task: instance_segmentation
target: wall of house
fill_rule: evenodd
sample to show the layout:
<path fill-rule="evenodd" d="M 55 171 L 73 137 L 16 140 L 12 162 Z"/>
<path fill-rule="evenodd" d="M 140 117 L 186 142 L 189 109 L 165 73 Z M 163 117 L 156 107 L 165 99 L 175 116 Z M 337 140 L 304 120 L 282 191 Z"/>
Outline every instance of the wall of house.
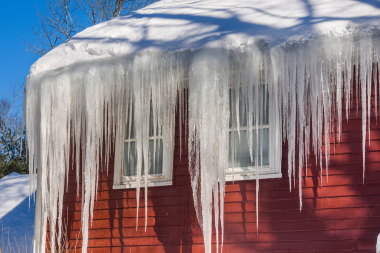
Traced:
<path fill-rule="evenodd" d="M 375 252 L 376 238 L 380 230 L 380 119 L 377 125 L 374 112 L 371 121 L 371 143 L 367 142 L 365 185 L 362 181 L 361 109 L 357 113 L 356 108 L 350 111 L 350 121 L 343 121 L 342 142 L 334 147 L 331 143 L 331 157 L 328 180 L 323 175 L 321 188 L 319 167 L 315 167 L 315 159 L 311 155 L 307 168 L 307 177 L 303 177 L 303 210 L 299 212 L 298 181 L 296 179 L 296 188 L 289 192 L 289 181 L 287 175 L 287 149 L 284 145 L 282 167 L 283 179 L 266 179 L 260 181 L 259 204 L 259 229 L 256 231 L 255 194 L 255 181 L 243 181 L 232 183 L 227 183 L 225 201 L 225 219 L 224 252 L 338 252 L 342 251 L 363 252 Z M 112 190 L 113 171 L 100 174 L 99 187 L 94 213 L 94 220 L 89 232 L 89 252 L 97 253 L 116 252 L 204 252 L 202 231 L 197 222 L 194 209 L 188 169 L 187 144 L 184 137 L 182 144 L 182 157 L 180 157 L 178 123 L 177 121 L 173 181 L 173 186 L 156 187 L 148 189 L 148 227 L 144 232 L 144 200 L 140 201 L 139 226 L 136 232 L 136 202 L 134 189 Z M 75 172 L 70 171 L 69 190 L 65 196 L 64 217 L 69 217 L 68 234 L 71 244 L 80 248 L 81 242 L 79 234 L 81 225 L 81 201 L 76 195 Z M 357 103 L 353 101 L 354 108 Z"/>

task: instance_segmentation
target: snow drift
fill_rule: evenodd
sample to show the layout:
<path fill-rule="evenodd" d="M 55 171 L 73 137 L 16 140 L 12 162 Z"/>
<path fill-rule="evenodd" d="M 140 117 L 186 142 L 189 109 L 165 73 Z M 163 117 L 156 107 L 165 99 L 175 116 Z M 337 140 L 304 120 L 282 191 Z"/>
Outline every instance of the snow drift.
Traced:
<path fill-rule="evenodd" d="M 0 248 L 2 247 L 4 251 L 8 248 L 9 250 L 11 246 L 14 250 L 20 247 L 26 247 L 31 248 L 31 244 L 33 237 L 34 228 L 35 203 L 33 198 L 34 194 L 30 197 L 30 188 L 34 185 L 29 181 L 31 180 L 30 175 L 21 175 L 15 172 L 14 172 L 0 179 L 0 236 L 2 240 L 0 242 Z M 6 242 L 9 237 L 9 244 Z"/>

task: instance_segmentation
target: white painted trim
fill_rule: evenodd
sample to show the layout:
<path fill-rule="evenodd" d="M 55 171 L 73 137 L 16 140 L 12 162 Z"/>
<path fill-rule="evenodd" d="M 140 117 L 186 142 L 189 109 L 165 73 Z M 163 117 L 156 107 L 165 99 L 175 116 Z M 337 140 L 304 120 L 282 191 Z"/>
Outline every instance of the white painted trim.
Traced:
<path fill-rule="evenodd" d="M 246 174 L 239 174 L 231 175 L 233 174 L 226 175 L 226 182 L 233 181 L 251 180 L 256 179 L 256 177 L 255 173 L 248 173 Z M 273 173 L 273 172 L 266 174 L 261 174 L 259 171 L 259 179 L 279 178 L 282 178 L 282 173 Z"/>
<path fill-rule="evenodd" d="M 148 187 L 166 186 L 174 185 L 172 181 L 154 181 L 152 182 L 148 182 Z M 119 185 L 113 185 L 113 189 L 131 189 L 136 188 L 136 182 L 128 182 L 130 183 L 126 183 Z M 141 186 L 144 186 L 144 181 L 142 181 L 141 184 Z"/>

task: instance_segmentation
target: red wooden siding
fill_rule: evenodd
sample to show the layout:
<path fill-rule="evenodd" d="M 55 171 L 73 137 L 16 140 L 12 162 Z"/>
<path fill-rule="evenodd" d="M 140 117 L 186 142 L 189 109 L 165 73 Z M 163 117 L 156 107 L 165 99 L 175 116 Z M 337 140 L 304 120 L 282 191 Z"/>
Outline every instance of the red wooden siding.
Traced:
<path fill-rule="evenodd" d="M 259 206 L 259 232 L 256 231 L 255 194 L 255 181 L 238 181 L 233 184 L 229 182 L 226 186 L 224 252 L 374 252 L 378 233 L 380 233 L 380 119 L 377 125 L 374 114 L 371 120 L 371 145 L 367 144 L 365 185 L 362 184 L 361 111 L 357 114 L 356 109 L 350 111 L 350 122 L 343 121 L 342 143 L 335 146 L 331 145 L 331 159 L 328 178 L 323 176 L 323 187 L 320 187 L 319 167 L 315 167 L 315 160 L 312 155 L 309 159 L 307 177 L 303 179 L 303 210 L 299 212 L 298 181 L 296 179 L 296 188 L 289 192 L 289 181 L 287 177 L 287 147 L 284 147 L 282 166 L 283 179 L 266 179 L 260 181 Z M 204 252 L 202 231 L 197 223 L 194 209 L 188 169 L 187 144 L 184 137 L 182 144 L 182 159 L 179 155 L 179 132 L 177 123 L 173 181 L 173 186 L 155 187 L 149 188 L 148 211 L 148 228 L 144 232 L 144 202 L 142 197 L 140 202 L 139 227 L 136 232 L 136 207 L 135 190 L 112 190 L 113 174 L 112 168 L 107 175 L 101 172 L 97 199 L 95 204 L 94 219 L 89 232 L 89 245 L 88 252 L 150 252 Z M 71 170 L 69 191 L 65 196 L 65 206 L 69 211 L 69 236 L 73 244 L 81 226 L 81 206 L 80 199 L 76 197 L 75 172 Z M 79 238 L 78 247 L 82 244 Z"/>

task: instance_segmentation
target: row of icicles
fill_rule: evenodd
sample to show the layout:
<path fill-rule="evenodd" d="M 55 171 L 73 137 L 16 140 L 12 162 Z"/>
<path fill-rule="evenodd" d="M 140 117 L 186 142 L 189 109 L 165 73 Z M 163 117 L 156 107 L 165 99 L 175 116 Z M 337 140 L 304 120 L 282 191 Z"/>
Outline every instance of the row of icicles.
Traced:
<path fill-rule="evenodd" d="M 134 123 L 137 153 L 137 208 L 139 204 L 141 182 L 145 188 L 145 214 L 147 218 L 147 174 L 141 175 L 143 160 L 148 158 L 149 116 L 152 110 L 154 128 L 162 128 L 164 145 L 173 145 L 176 111 L 179 115 L 181 124 L 188 124 L 189 167 L 195 207 L 199 224 L 203 231 L 206 253 L 211 252 L 212 224 L 212 212 L 214 212 L 218 252 L 220 230 L 223 246 L 225 177 L 228 166 L 230 115 L 237 118 L 231 127 L 240 133 L 239 105 L 246 116 L 248 129 L 256 129 L 265 119 L 263 112 L 265 100 L 260 94 L 261 89 L 268 93 L 270 136 L 269 163 L 274 171 L 280 171 L 283 141 L 288 142 L 288 172 L 290 189 L 295 186 L 295 167 L 301 168 L 307 163 L 308 155 L 312 150 L 321 169 L 323 162 L 328 173 L 330 145 L 322 145 L 331 142 L 330 133 L 338 133 L 335 141 L 340 142 L 344 107 L 347 120 L 353 94 L 361 101 L 362 112 L 363 152 L 363 178 L 364 182 L 366 131 L 370 129 L 371 97 L 375 97 L 376 116 L 380 90 L 378 80 L 379 38 L 364 38 L 357 41 L 349 40 L 316 40 L 307 44 L 271 47 L 266 43 L 233 50 L 215 49 L 175 52 L 143 52 L 135 55 L 79 64 L 29 77 L 24 94 L 24 122 L 26 126 L 32 187 L 37 167 L 38 171 L 39 221 L 41 229 L 36 236 L 36 252 L 44 252 L 47 220 L 51 231 L 61 231 L 63 195 L 68 186 L 68 176 L 71 155 L 76 170 L 77 186 L 81 182 L 82 206 L 83 252 L 88 248 L 88 230 L 91 225 L 98 186 L 99 171 L 103 169 L 99 162 L 99 153 L 108 168 L 110 154 L 115 153 L 115 174 L 122 173 L 125 132 L 129 107 L 134 106 Z M 262 154 L 262 143 L 250 141 L 256 137 L 248 130 L 250 158 L 255 162 L 256 180 L 256 213 L 258 222 L 258 183 Z M 55 242 L 61 239 L 60 234 L 50 233 L 51 248 L 54 253 Z M 302 209 L 302 180 L 298 180 L 299 184 L 300 210 Z M 234 103 L 235 112 L 230 112 L 230 100 Z M 230 93 L 230 89 L 241 91 Z M 302 177 L 302 169 L 297 176 Z"/>

